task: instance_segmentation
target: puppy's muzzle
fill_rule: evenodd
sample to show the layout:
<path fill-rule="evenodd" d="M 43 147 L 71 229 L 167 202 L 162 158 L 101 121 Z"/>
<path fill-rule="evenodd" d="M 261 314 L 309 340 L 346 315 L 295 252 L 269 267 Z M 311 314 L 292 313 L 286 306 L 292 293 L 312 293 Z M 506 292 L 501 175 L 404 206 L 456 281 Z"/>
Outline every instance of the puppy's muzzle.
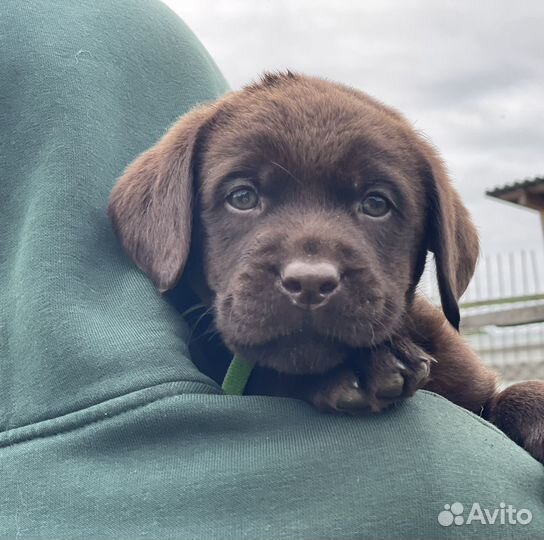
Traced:
<path fill-rule="evenodd" d="M 338 290 L 340 286 L 341 280 L 339 269 L 335 264 L 326 261 L 312 262 L 308 262 L 300 260 L 294 260 L 285 265 L 280 274 L 279 287 L 280 291 L 288 297 L 294 305 L 301 308 L 311 310 L 324 306 Z"/>

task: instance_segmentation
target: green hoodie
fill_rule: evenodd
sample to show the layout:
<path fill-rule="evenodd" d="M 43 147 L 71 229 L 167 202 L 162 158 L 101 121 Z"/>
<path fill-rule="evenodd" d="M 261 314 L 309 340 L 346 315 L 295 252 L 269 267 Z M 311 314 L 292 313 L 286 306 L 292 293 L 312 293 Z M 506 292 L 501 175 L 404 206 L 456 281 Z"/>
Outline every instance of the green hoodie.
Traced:
<path fill-rule="evenodd" d="M 542 538 L 544 531 L 544 472 L 540 465 L 489 424 L 434 395 L 422 392 L 399 408 L 378 416 L 351 418 L 320 414 L 302 402 L 280 398 L 227 396 L 192 364 L 187 348 L 188 330 L 179 313 L 155 289 L 122 252 L 105 213 L 108 194 L 124 167 L 158 138 L 176 118 L 198 102 L 214 99 L 228 89 L 212 59 L 182 22 L 161 3 L 150 0 L 3 0 L 0 9 L 0 539 L 73 539 L 306 538 L 423 539 L 454 538 Z M 528 525 L 465 523 L 474 502 L 489 510 L 500 509 L 500 502 L 533 512 Z M 464 504 L 464 525 L 441 525 L 454 517 L 445 506 L 457 502 Z"/>

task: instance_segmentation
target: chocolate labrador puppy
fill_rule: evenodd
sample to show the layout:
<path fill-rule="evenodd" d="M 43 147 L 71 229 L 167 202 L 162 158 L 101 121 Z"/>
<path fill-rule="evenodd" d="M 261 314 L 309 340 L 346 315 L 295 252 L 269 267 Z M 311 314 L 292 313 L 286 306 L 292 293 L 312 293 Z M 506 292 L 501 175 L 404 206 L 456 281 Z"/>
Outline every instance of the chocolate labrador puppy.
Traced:
<path fill-rule="evenodd" d="M 252 393 L 301 397 L 323 410 L 343 412 L 379 411 L 423 387 L 489 419 L 540 460 L 544 461 L 544 382 L 523 383 L 498 392 L 496 375 L 482 364 L 459 335 L 459 299 L 471 279 L 478 255 L 477 233 L 434 148 L 398 113 L 359 91 L 331 82 L 288 72 L 284 74 L 266 74 L 261 81 L 194 110 L 180 119 L 153 148 L 141 155 L 127 169 L 110 195 L 109 213 L 124 248 L 163 293 L 174 288 L 184 272 L 201 298 L 213 309 L 215 325 L 226 347 L 257 366 L 249 388 Z M 415 292 L 430 250 L 435 257 L 442 312 Z"/>

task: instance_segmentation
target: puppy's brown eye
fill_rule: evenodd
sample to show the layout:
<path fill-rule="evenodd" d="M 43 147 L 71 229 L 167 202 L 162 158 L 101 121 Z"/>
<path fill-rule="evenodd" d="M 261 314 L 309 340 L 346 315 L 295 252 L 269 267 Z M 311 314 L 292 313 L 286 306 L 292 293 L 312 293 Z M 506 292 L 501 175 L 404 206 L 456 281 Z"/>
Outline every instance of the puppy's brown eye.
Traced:
<path fill-rule="evenodd" d="M 385 216 L 390 210 L 390 204 L 388 200 L 384 197 L 377 194 L 373 194 L 366 197 L 362 202 L 359 207 L 359 211 L 360 211 L 372 217 L 376 218 Z"/>
<path fill-rule="evenodd" d="M 254 189 L 247 187 L 237 189 L 228 195 L 227 199 L 226 199 L 229 205 L 238 210 L 250 210 L 256 207 L 260 199 Z"/>

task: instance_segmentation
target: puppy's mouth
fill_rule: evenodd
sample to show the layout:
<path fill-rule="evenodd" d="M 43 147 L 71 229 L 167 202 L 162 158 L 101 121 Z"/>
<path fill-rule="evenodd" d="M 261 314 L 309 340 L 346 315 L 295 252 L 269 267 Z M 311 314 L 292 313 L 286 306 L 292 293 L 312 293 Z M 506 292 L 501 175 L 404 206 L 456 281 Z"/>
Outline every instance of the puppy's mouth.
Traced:
<path fill-rule="evenodd" d="M 245 294 L 221 293 L 215 297 L 215 322 L 225 344 L 231 351 L 251 362 L 283 373 L 300 374 L 324 373 L 341 364 L 356 349 L 370 347 L 382 341 L 391 331 L 400 312 L 398 299 L 392 300 L 389 295 L 383 294 L 379 283 L 374 284 L 368 278 L 365 286 L 345 288 L 318 309 L 308 310 L 292 305 L 286 295 L 278 293 L 274 287 L 263 287 L 255 278 L 254 283 L 245 281 Z"/>
<path fill-rule="evenodd" d="M 279 372 L 295 374 L 306 374 L 326 372 L 343 362 L 352 349 L 346 344 L 336 338 L 322 334 L 310 328 L 305 328 L 286 335 L 278 335 L 261 344 L 247 345 L 233 344 L 232 348 L 245 359 L 251 362 L 274 369 Z"/>

